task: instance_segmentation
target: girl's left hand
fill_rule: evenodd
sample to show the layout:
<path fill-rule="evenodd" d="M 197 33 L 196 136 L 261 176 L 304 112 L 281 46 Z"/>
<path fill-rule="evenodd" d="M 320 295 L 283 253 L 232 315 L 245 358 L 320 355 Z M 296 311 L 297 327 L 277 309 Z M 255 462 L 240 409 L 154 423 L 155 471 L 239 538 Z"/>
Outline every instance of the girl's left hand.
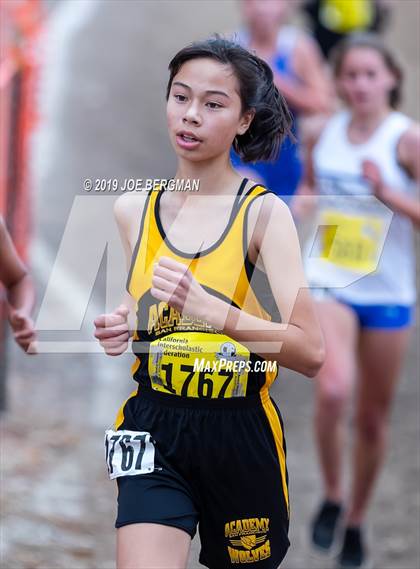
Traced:
<path fill-rule="evenodd" d="M 385 199 L 387 192 L 383 178 L 380 170 L 376 163 L 370 160 L 364 160 L 362 163 L 362 175 L 371 185 L 374 195 L 383 201 Z"/>
<path fill-rule="evenodd" d="M 203 287 L 196 280 L 189 269 L 185 264 L 178 262 L 171 258 L 162 256 L 157 263 L 155 263 L 153 272 L 151 293 L 154 298 L 165 302 L 182 314 L 194 318 L 204 319 L 209 299 L 211 295 L 205 291 Z"/>

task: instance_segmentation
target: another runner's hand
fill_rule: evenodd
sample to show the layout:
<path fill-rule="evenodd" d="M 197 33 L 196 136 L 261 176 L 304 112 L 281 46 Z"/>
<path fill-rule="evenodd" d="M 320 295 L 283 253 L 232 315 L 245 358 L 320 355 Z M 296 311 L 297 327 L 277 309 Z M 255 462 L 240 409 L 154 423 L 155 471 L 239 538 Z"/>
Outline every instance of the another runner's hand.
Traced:
<path fill-rule="evenodd" d="M 9 321 L 14 333 L 14 338 L 18 345 L 28 354 L 36 354 L 37 350 L 35 341 L 36 337 L 33 320 L 25 313 L 12 307 L 9 307 L 8 316 Z"/>
<path fill-rule="evenodd" d="M 362 163 L 362 174 L 365 179 L 371 184 L 373 191 L 376 196 L 381 199 L 385 190 L 385 188 L 382 175 L 380 170 L 376 163 L 370 160 L 364 160 Z"/>
<path fill-rule="evenodd" d="M 94 320 L 95 328 L 95 337 L 99 340 L 107 355 L 117 356 L 125 352 L 128 346 L 129 333 L 128 320 L 129 309 L 124 305 L 120 305 L 113 313 L 100 315 Z"/>
<path fill-rule="evenodd" d="M 209 295 L 193 276 L 187 265 L 178 262 L 168 257 L 161 257 L 157 263 L 155 263 L 153 272 L 151 293 L 154 298 L 165 302 L 182 314 L 190 317 L 201 318 L 203 317 L 206 300 Z"/>

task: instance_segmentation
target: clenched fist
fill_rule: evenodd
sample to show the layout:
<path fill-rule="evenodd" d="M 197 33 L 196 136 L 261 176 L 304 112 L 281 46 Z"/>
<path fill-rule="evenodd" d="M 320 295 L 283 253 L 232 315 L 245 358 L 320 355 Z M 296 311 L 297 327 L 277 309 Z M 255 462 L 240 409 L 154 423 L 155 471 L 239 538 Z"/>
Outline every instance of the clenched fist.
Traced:
<path fill-rule="evenodd" d="M 128 346 L 129 334 L 128 319 L 129 309 L 124 305 L 120 305 L 113 313 L 100 315 L 94 320 L 95 328 L 95 332 L 94 336 L 99 340 L 107 355 L 117 356 L 125 352 Z"/>
<path fill-rule="evenodd" d="M 158 300 L 164 301 L 170 306 L 174 308 L 180 313 L 190 317 L 204 319 L 207 312 L 207 307 L 210 296 L 194 277 L 188 266 L 173 259 L 168 257 L 162 256 L 154 266 L 152 281 L 151 295 Z"/>
<path fill-rule="evenodd" d="M 33 320 L 27 314 L 22 311 L 9 307 L 8 319 L 13 330 L 14 339 L 21 348 L 28 354 L 37 354 L 36 339 L 36 335 Z"/>

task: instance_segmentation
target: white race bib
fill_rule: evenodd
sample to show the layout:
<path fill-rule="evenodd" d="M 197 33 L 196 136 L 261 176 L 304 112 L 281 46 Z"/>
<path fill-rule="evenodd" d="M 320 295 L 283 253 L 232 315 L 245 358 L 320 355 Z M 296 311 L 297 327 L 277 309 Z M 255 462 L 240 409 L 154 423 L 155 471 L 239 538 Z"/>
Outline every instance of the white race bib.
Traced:
<path fill-rule="evenodd" d="M 105 433 L 105 437 L 104 442 L 105 446 L 106 462 L 110 479 L 114 479 L 121 476 L 144 474 L 154 471 L 155 467 L 154 463 L 155 455 L 155 442 L 149 432 L 122 430 L 115 431 L 109 428 Z"/>

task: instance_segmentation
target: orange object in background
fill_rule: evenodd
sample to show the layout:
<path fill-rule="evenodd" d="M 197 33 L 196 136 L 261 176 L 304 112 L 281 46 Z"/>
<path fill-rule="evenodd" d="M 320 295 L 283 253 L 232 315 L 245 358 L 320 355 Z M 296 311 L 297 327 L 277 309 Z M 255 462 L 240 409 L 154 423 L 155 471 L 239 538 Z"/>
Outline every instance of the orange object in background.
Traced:
<path fill-rule="evenodd" d="M 22 260 L 26 262 L 28 258 L 28 248 L 31 230 L 31 197 L 29 173 L 29 143 L 36 119 L 36 87 L 39 64 L 36 55 L 36 51 L 42 29 L 43 11 L 40 0 L 15 0 L 0 2 L 0 156 L 0 212 L 3 216 L 17 250 Z"/>
<path fill-rule="evenodd" d="M 0 0 L 0 213 L 4 218 L 19 256 L 28 266 L 28 256 L 31 233 L 31 182 L 29 173 L 30 151 L 30 138 L 36 121 L 36 110 L 37 80 L 39 65 L 37 53 L 43 21 L 43 10 L 40 0 Z M 7 353 L 6 347 L 7 321 L 6 305 L 3 285 L 0 282 L 0 411 L 6 409 L 7 395 L 6 391 Z"/>

